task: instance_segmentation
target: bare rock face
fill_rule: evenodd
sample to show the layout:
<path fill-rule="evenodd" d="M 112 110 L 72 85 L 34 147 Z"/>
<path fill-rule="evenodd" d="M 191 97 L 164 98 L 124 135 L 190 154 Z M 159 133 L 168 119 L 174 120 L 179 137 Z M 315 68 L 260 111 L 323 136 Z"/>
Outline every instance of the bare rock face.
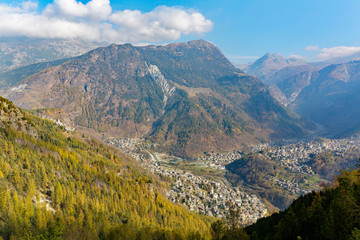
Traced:
<path fill-rule="evenodd" d="M 93 50 L 83 55 L 45 69 L 38 73 L 29 77 L 1 93 L 23 108 L 33 109 L 38 108 L 60 108 L 74 124 L 118 137 L 143 137 L 157 144 L 159 149 L 184 156 L 198 155 L 205 151 L 241 148 L 250 144 L 275 138 L 300 137 L 306 135 L 310 126 L 295 114 L 287 110 L 271 97 L 265 85 L 256 78 L 246 74 L 234 67 L 214 45 L 202 40 L 172 44 L 164 46 L 155 46 L 135 47 L 129 44 L 108 46 Z"/>

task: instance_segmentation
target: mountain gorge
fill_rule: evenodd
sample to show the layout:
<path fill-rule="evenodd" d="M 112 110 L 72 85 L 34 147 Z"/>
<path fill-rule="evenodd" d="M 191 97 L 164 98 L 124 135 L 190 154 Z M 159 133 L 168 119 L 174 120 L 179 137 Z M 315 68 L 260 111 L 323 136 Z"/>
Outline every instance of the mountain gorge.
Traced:
<path fill-rule="evenodd" d="M 311 120 L 323 126 L 326 131 L 326 135 L 332 137 L 340 137 L 353 135 L 359 131 L 360 122 L 357 120 L 359 115 L 357 106 L 360 99 L 356 96 L 359 89 L 359 61 L 351 61 L 342 63 L 338 63 L 341 59 L 335 59 L 319 63 L 306 63 L 305 65 L 285 66 L 280 55 L 278 59 L 266 55 L 254 63 L 249 65 L 245 70 L 251 73 L 252 69 L 258 69 L 253 73 L 269 85 L 272 95 L 290 109 L 293 110 L 301 116 Z M 264 64 L 262 63 L 270 61 L 273 64 Z M 348 61 L 350 58 L 342 58 Z M 351 56 L 356 59 L 357 55 Z M 270 65 L 272 68 L 267 67 Z"/>
<path fill-rule="evenodd" d="M 311 84 L 302 90 L 290 107 L 303 116 L 311 119 L 325 126 L 329 133 L 336 136 L 342 136 L 355 133 L 359 131 L 360 123 L 359 119 L 360 115 L 358 106 L 360 102 L 359 94 L 360 88 L 360 74 L 359 76 L 360 65 L 359 61 L 350 62 L 341 64 L 331 65 L 323 69 L 312 74 L 310 80 Z"/>
<path fill-rule="evenodd" d="M 171 44 L 164 46 L 155 46 L 135 47 L 129 44 L 117 45 L 95 49 L 83 55 L 45 69 L 31 76 L 23 75 L 24 81 L 13 82 L 13 87 L 0 92 L 23 108 L 29 109 L 48 108 L 57 108 L 62 110 L 72 123 L 110 136 L 140 138 L 146 137 L 150 141 L 156 143 L 159 149 L 183 156 L 190 156 L 200 154 L 205 151 L 241 148 L 249 144 L 279 138 L 304 137 L 313 126 L 286 109 L 271 97 L 265 85 L 256 78 L 246 74 L 234 67 L 215 46 L 202 40 L 185 43 Z M 40 66 L 35 64 L 30 69 Z"/>
<path fill-rule="evenodd" d="M 254 62 L 247 65 L 241 69 L 247 73 L 256 76 L 268 86 L 271 94 L 275 98 L 284 105 L 286 106 L 294 100 L 301 90 L 309 84 L 308 75 L 312 72 L 321 69 L 321 66 L 315 66 L 297 57 L 292 57 L 286 58 L 279 54 L 271 53 L 266 53 L 265 55 Z"/>

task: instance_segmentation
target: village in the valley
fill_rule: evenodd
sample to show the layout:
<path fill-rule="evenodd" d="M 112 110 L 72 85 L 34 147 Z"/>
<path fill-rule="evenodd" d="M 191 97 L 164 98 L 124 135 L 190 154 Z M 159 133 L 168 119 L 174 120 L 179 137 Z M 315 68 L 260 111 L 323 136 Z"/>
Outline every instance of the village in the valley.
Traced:
<path fill-rule="evenodd" d="M 109 139 L 108 142 L 130 155 L 141 163 L 148 170 L 171 183 L 169 189 L 167 196 L 171 201 L 186 205 L 189 209 L 209 216 L 224 217 L 230 207 L 237 207 L 241 212 L 241 216 L 245 224 L 249 224 L 254 222 L 258 219 L 267 215 L 268 211 L 264 204 L 256 194 L 248 193 L 243 189 L 232 187 L 225 177 L 221 178 L 210 178 L 205 175 L 192 172 L 191 169 L 182 169 L 172 164 L 168 163 L 172 161 L 183 161 L 183 159 L 176 157 L 152 152 L 143 146 L 147 146 L 139 139 Z M 351 139 L 320 139 L 307 142 L 293 143 L 281 145 L 277 144 L 264 144 L 253 147 L 252 153 L 261 154 L 280 165 L 285 167 L 290 172 L 300 173 L 311 176 L 316 174 L 307 163 L 311 154 L 318 154 L 327 151 L 331 151 L 340 156 L 344 155 L 348 151 L 358 151 L 360 145 L 360 141 L 356 138 Z M 226 165 L 242 157 L 243 152 L 235 150 L 230 152 L 220 153 L 211 152 L 191 161 L 200 167 L 224 173 Z M 293 194 L 302 195 L 316 189 L 302 189 L 298 182 L 284 179 L 278 179 L 273 176 L 266 175 L 265 180 L 274 182 L 278 186 Z"/>

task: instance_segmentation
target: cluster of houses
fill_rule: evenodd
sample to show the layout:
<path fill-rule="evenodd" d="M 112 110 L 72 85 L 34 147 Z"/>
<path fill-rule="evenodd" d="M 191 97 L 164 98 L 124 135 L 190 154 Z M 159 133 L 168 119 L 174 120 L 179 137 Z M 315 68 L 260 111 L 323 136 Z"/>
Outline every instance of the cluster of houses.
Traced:
<path fill-rule="evenodd" d="M 108 138 L 106 142 L 114 145 L 118 148 L 122 150 L 126 153 L 129 152 L 133 151 L 141 141 L 140 139 L 128 138 Z"/>
<path fill-rule="evenodd" d="M 197 159 L 200 161 L 205 165 L 211 168 L 219 170 L 225 170 L 225 165 L 226 165 L 240 158 L 241 158 L 242 155 L 241 151 L 235 150 L 231 152 L 220 153 L 210 152 L 206 153 L 202 156 L 201 156 Z"/>
<path fill-rule="evenodd" d="M 243 220 L 243 224 L 250 224 L 256 222 L 256 220 L 266 215 L 267 211 L 266 207 L 256 195 L 250 195 L 235 188 L 233 188 L 221 182 L 210 180 L 187 171 L 172 169 L 162 166 L 160 162 L 151 161 L 153 164 L 147 166 L 149 170 L 163 178 L 171 179 L 172 184 L 171 185 L 170 190 L 167 194 L 169 199 L 174 202 L 186 205 L 189 209 L 208 216 L 225 217 L 230 208 L 234 208 L 241 209 L 241 217 Z"/>
<path fill-rule="evenodd" d="M 292 172 L 299 173 L 308 174 L 313 175 L 314 173 L 310 166 L 306 164 L 310 159 L 312 154 L 313 155 L 319 154 L 328 151 L 332 151 L 339 156 L 343 156 L 347 151 L 359 149 L 360 144 L 359 140 L 355 139 L 321 139 L 317 140 L 304 143 L 299 143 L 286 145 L 275 147 L 269 147 L 261 150 L 262 153 L 273 161 L 280 163 L 281 166 L 285 166 L 285 168 Z"/>
<path fill-rule="evenodd" d="M 294 179 L 291 181 L 284 179 L 278 179 L 273 176 L 268 175 L 264 177 L 264 179 L 270 182 L 274 182 L 276 186 L 279 186 L 286 191 L 292 194 L 301 195 L 302 195 L 312 192 L 309 190 L 303 189 L 300 187 L 298 182 Z M 314 190 L 316 189 L 311 189 Z"/>

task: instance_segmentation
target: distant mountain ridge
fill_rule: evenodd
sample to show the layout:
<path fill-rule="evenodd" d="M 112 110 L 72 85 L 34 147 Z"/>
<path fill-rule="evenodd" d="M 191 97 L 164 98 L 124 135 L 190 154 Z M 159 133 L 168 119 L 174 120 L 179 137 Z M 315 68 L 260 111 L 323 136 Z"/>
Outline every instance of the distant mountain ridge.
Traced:
<path fill-rule="evenodd" d="M 343 137 L 358 133 L 360 130 L 359 112 L 357 107 L 360 103 L 358 95 L 360 83 L 360 75 L 359 61 L 348 61 L 349 59 L 358 59 L 358 54 L 343 58 L 332 59 L 322 63 L 290 66 L 284 67 L 284 58 L 277 54 L 271 55 L 267 54 L 254 63 L 249 65 L 248 70 L 257 68 L 257 72 L 253 73 L 269 85 L 272 95 L 282 103 L 302 116 L 320 124 L 326 128 L 329 137 L 339 136 Z M 261 63 L 269 61 L 274 65 L 272 69 Z M 269 76 L 263 80 L 261 74 Z M 343 61 L 349 62 L 338 63 Z"/>
<path fill-rule="evenodd" d="M 12 88 L 1 92 L 21 107 L 29 109 L 42 108 L 61 108 L 75 124 L 119 137 L 144 137 L 157 144 L 159 149 L 172 152 L 178 155 L 189 156 L 211 150 L 215 151 L 238 148 L 243 148 L 249 144 L 276 138 L 304 137 L 312 126 L 287 110 L 271 97 L 266 87 L 259 80 L 236 69 L 214 45 L 202 40 L 198 40 L 185 43 L 170 44 L 165 46 L 153 46 L 135 47 L 129 44 L 115 45 L 99 48 L 60 64 L 44 70 L 29 77 Z"/>
<path fill-rule="evenodd" d="M 300 92 L 302 88 L 306 86 L 306 81 L 301 81 L 292 80 L 291 78 L 303 72 L 309 72 L 320 69 L 321 67 L 311 65 L 304 60 L 298 57 L 292 57 L 286 58 L 279 54 L 273 53 L 266 53 L 265 55 L 254 62 L 246 65 L 242 70 L 247 73 L 256 76 L 268 86 L 270 90 L 271 95 L 275 98 L 280 102 L 286 106 L 290 103 L 295 96 Z M 289 84 L 292 86 L 283 86 Z"/>
<path fill-rule="evenodd" d="M 273 80 L 275 74 L 282 69 L 289 67 L 300 66 L 307 65 L 307 62 L 300 58 L 294 57 L 284 58 L 282 55 L 274 53 L 266 53 L 265 55 L 254 62 L 248 65 L 242 70 L 247 73 L 259 77 L 265 84 L 271 83 L 275 80 Z"/>
<path fill-rule="evenodd" d="M 301 91 L 294 102 L 289 107 L 293 109 L 300 114 L 321 124 L 327 128 L 329 133 L 335 136 L 344 136 L 350 134 L 350 135 L 359 131 L 360 123 L 360 112 L 359 108 L 360 100 L 360 61 L 354 61 L 346 63 L 331 65 L 319 71 L 312 73 L 310 79 L 310 84 Z"/>
<path fill-rule="evenodd" d="M 0 89 L 5 89 L 9 87 L 13 86 L 30 76 L 43 70 L 50 67 L 56 66 L 69 60 L 71 59 L 69 58 L 65 58 L 67 59 L 62 59 L 54 61 L 37 63 L 17 68 L 3 72 L 0 72 Z"/>
<path fill-rule="evenodd" d="M 37 39 L 22 37 L 0 37 L 0 73 L 21 67 L 36 63 L 52 61 L 76 56 L 80 55 L 94 48 L 106 45 L 103 43 L 90 43 L 73 40 L 49 39 Z"/>

